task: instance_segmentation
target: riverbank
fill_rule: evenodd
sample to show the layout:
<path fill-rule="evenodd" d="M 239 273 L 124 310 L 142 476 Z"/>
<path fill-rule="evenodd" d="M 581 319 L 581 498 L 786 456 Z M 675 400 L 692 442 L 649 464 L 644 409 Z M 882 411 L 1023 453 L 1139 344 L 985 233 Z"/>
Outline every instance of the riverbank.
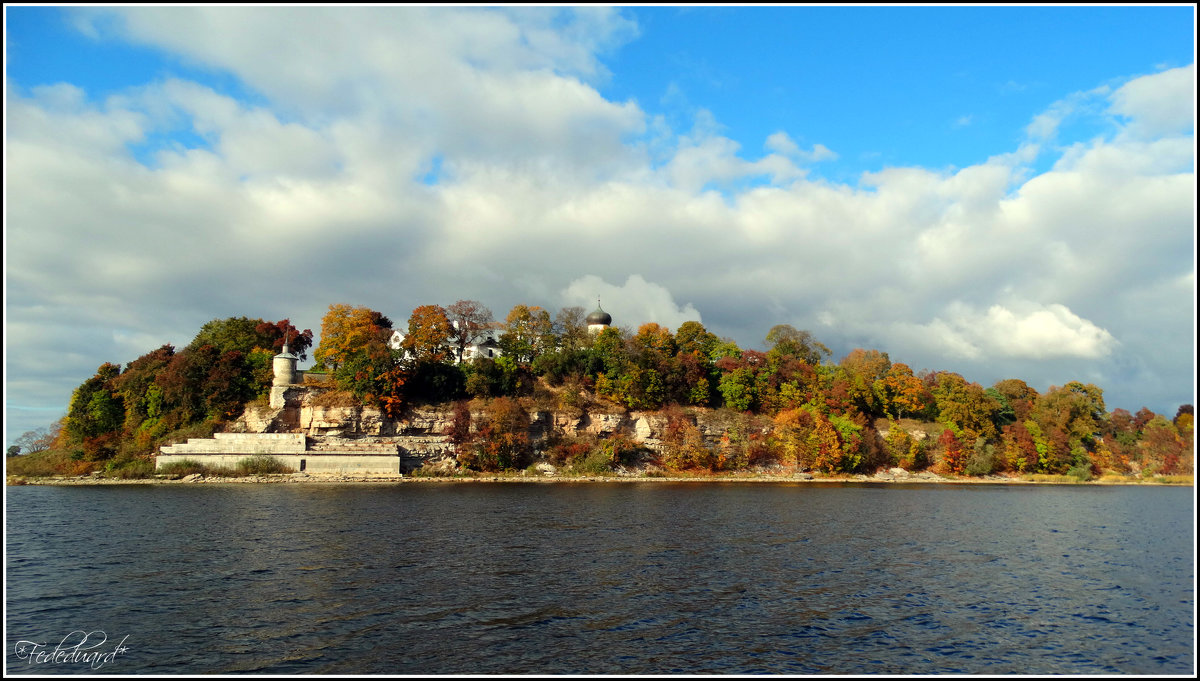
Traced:
<path fill-rule="evenodd" d="M 536 484 L 559 483 L 754 483 L 823 484 L 848 482 L 894 484 L 1084 485 L 1191 486 L 1195 483 L 1191 476 L 1174 476 L 1170 478 L 1149 480 L 1108 476 L 1098 480 L 1080 481 L 1064 476 L 1036 476 L 1026 477 L 994 475 L 982 477 L 953 476 L 946 477 L 927 471 L 915 473 L 894 469 L 870 475 L 819 476 L 808 473 L 781 474 L 647 475 L 636 474 L 567 476 L 563 475 L 501 474 L 483 474 L 456 476 L 370 475 L 315 475 L 300 473 L 230 477 L 195 474 L 174 478 L 163 476 L 139 479 L 119 479 L 93 476 L 26 478 L 11 476 L 6 479 L 6 485 L 81 486 L 187 484 L 353 484 L 362 483 L 385 484 L 436 483 L 515 483 Z"/>

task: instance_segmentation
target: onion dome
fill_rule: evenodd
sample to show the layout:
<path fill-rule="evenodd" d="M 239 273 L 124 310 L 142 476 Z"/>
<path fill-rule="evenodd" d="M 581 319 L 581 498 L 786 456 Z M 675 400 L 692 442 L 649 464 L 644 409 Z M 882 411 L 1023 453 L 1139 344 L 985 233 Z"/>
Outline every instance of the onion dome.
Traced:
<path fill-rule="evenodd" d="M 612 317 L 600 308 L 598 300 L 598 305 L 597 309 L 589 314 L 586 318 L 586 323 L 589 325 L 611 325 Z"/>

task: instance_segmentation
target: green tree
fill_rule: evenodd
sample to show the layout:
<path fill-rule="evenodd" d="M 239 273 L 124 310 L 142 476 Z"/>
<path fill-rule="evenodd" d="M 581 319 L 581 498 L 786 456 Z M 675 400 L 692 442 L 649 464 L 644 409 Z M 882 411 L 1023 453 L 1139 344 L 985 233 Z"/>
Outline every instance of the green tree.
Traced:
<path fill-rule="evenodd" d="M 114 381 L 119 375 L 120 369 L 116 364 L 104 363 L 98 369 L 95 375 L 87 380 L 74 391 L 69 406 L 65 429 L 72 442 L 81 443 L 86 439 L 117 431 L 122 425 L 124 418 L 124 405 L 122 399 L 115 389 Z"/>
<path fill-rule="evenodd" d="M 935 382 L 932 391 L 938 411 L 938 419 L 952 428 L 968 441 L 973 442 L 977 436 L 991 439 L 997 436 L 993 417 L 1000 407 L 978 384 L 967 382 L 961 375 L 950 372 L 938 372 L 934 378 Z"/>
<path fill-rule="evenodd" d="M 221 354 L 234 351 L 246 354 L 259 347 L 270 348 L 274 339 L 268 330 L 259 331 L 259 326 L 266 323 L 261 319 L 250 319 L 244 316 L 209 321 L 203 325 L 187 348 L 196 349 L 205 345 L 211 345 Z"/>
<path fill-rule="evenodd" d="M 709 332 L 699 321 L 689 321 L 682 323 L 675 334 L 675 343 L 680 353 L 698 353 L 705 357 L 711 357 L 712 352 L 720 342 L 720 338 Z"/>
<path fill-rule="evenodd" d="M 521 363 L 531 363 L 536 357 L 545 352 L 552 351 L 556 342 L 553 332 L 553 324 L 547 311 L 537 306 L 531 307 L 519 304 L 510 311 L 505 321 L 504 331 L 499 340 L 499 344 L 506 355 Z"/>
<path fill-rule="evenodd" d="M 811 333 L 805 330 L 798 330 L 788 324 L 782 324 L 771 327 L 764 340 L 772 353 L 792 355 L 814 366 L 820 364 L 822 359 L 832 354 L 828 347 L 816 340 Z"/>

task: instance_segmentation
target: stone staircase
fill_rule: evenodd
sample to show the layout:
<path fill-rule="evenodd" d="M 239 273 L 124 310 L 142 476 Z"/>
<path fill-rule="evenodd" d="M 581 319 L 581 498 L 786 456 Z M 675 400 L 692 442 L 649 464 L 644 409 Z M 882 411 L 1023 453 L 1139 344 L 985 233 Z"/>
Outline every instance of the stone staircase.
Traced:
<path fill-rule="evenodd" d="M 300 433 L 215 433 L 212 438 L 191 438 L 185 443 L 161 446 L 161 455 L 176 455 L 233 454 L 250 455 L 261 454 L 265 455 L 304 454 L 307 447 L 307 437 Z"/>
<path fill-rule="evenodd" d="M 309 445 L 306 453 L 313 454 L 344 455 L 358 455 L 362 456 L 377 455 L 397 456 L 401 451 L 397 444 L 389 442 L 383 442 L 361 441 L 338 439 L 327 440 L 314 438 Z"/>

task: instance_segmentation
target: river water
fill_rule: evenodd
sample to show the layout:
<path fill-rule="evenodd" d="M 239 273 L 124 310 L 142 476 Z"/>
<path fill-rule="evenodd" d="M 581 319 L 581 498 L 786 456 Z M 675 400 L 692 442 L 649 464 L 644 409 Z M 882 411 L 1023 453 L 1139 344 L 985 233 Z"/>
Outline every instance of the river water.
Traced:
<path fill-rule="evenodd" d="M 1191 674 L 1195 671 L 1194 489 L 1157 487 L 707 483 L 508 484 L 146 485 L 6 488 L 6 673 L 227 674 Z"/>

